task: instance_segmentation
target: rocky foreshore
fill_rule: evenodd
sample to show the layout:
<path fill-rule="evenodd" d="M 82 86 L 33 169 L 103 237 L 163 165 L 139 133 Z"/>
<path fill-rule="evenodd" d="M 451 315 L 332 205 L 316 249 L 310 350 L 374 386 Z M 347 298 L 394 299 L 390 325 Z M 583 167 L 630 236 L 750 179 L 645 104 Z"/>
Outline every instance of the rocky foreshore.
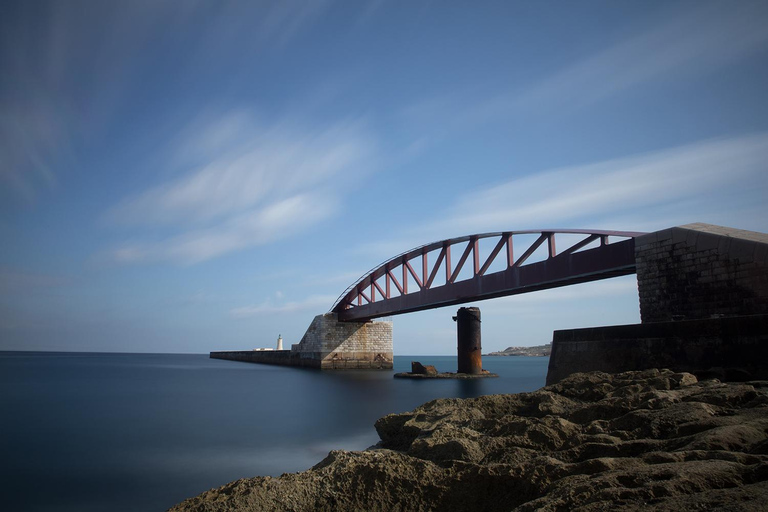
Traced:
<path fill-rule="evenodd" d="M 381 441 L 377 447 L 361 452 L 333 451 L 315 467 L 300 473 L 242 479 L 189 499 L 171 509 L 175 511 L 299 511 L 486 510 L 490 511 L 631 510 L 768 510 L 768 381 L 725 383 L 715 380 L 698 381 L 695 375 L 664 370 L 611 374 L 596 372 L 573 375 L 558 383 L 531 393 L 486 396 L 472 399 L 443 399 L 431 401 L 407 413 L 388 415 L 375 422 Z"/>

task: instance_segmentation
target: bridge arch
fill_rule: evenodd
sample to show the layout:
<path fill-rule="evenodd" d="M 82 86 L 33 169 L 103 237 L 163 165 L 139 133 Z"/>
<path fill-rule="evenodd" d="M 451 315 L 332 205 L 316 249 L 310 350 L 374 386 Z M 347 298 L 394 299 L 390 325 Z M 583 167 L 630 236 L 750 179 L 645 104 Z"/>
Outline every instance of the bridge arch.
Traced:
<path fill-rule="evenodd" d="M 484 233 L 448 239 L 420 246 L 395 256 L 363 275 L 342 293 L 331 309 L 341 321 L 367 321 L 375 318 L 558 287 L 635 273 L 634 238 L 645 233 L 624 231 L 560 229 L 556 230 L 530 230 Z M 492 249 L 483 254 L 480 244 L 495 243 Z M 455 264 L 451 258 L 460 254 Z"/>

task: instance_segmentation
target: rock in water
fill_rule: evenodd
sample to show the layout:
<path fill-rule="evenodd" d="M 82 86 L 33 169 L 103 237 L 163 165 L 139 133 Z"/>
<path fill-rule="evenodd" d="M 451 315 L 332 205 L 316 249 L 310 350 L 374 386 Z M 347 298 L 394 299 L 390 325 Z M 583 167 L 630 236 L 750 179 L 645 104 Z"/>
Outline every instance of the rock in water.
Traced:
<path fill-rule="evenodd" d="M 379 448 L 360 452 L 335 451 L 310 470 L 277 478 L 261 477 L 239 480 L 177 504 L 171 511 L 191 511 L 432 510 L 545 511 L 568 510 L 717 510 L 740 511 L 768 510 L 768 382 L 724 383 L 717 380 L 699 381 L 693 375 L 665 370 L 649 370 L 612 375 L 599 372 L 572 375 L 559 383 L 531 393 L 486 396 L 472 399 L 440 399 L 429 402 L 408 413 L 389 415 L 375 422 L 381 441 Z"/>
<path fill-rule="evenodd" d="M 412 374 L 434 376 L 438 374 L 436 368 L 432 365 L 423 365 L 419 362 L 413 361 L 411 363 L 412 368 L 411 372 Z"/>

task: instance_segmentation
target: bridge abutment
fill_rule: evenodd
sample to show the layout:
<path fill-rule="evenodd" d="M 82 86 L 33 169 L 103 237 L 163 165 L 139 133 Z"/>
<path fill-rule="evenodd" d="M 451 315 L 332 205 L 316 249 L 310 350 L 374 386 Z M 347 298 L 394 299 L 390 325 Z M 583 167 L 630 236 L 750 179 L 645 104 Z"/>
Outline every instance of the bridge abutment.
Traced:
<path fill-rule="evenodd" d="M 765 363 L 768 335 L 768 234 L 705 224 L 692 224 L 647 234 L 636 238 L 635 245 L 641 324 L 555 331 L 546 384 L 552 384 L 573 373 L 597 370 L 615 372 L 663 367 L 705 375 L 762 379 L 768 378 L 768 368 Z"/>
<path fill-rule="evenodd" d="M 393 368 L 392 321 L 340 322 L 335 313 L 327 313 L 315 317 L 299 343 L 293 344 L 290 350 L 262 351 L 233 351 L 211 352 L 209 357 L 214 358 L 256 363 L 315 368 L 326 370 L 345 369 L 379 369 L 388 370 Z"/>
<path fill-rule="evenodd" d="M 299 343 L 292 345 L 291 352 L 300 358 L 317 361 L 317 367 L 324 369 L 393 369 L 392 321 L 340 322 L 335 312 L 316 316 Z"/>

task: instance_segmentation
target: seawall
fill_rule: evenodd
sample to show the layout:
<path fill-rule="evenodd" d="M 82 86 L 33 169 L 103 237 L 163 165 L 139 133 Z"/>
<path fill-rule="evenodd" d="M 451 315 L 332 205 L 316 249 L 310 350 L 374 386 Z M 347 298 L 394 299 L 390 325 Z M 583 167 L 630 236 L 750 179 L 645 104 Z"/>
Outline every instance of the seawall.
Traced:
<path fill-rule="evenodd" d="M 238 361 L 243 362 L 267 364 L 316 368 L 320 367 L 320 360 L 309 357 L 301 357 L 302 354 L 297 353 L 293 353 L 289 350 L 273 351 L 261 351 L 252 350 L 248 351 L 220 351 L 210 352 L 210 358 Z"/>
<path fill-rule="evenodd" d="M 383 356 L 377 359 L 374 357 L 366 359 L 354 354 L 339 354 L 334 358 L 322 359 L 322 353 L 304 352 L 295 352 L 290 350 L 274 351 L 261 351 L 252 350 L 248 351 L 218 351 L 210 352 L 210 358 L 253 363 L 313 368 L 326 370 L 345 369 L 392 369 L 393 365 L 392 359 L 386 360 Z"/>
<path fill-rule="evenodd" d="M 611 373 L 656 368 L 668 368 L 678 371 L 684 371 L 703 376 L 711 375 L 727 380 L 768 380 L 768 315 L 751 315 L 746 316 L 588 328 L 555 331 L 547 378 L 547 385 L 555 383 L 574 373 L 600 370 Z"/>
<path fill-rule="evenodd" d="M 360 369 L 392 370 L 393 363 L 392 321 L 362 322 L 339 322 L 334 312 L 316 316 L 304 335 L 300 343 L 292 345 L 291 350 L 269 351 L 218 351 L 209 353 L 211 358 L 257 363 L 314 368 L 325 370 Z"/>

